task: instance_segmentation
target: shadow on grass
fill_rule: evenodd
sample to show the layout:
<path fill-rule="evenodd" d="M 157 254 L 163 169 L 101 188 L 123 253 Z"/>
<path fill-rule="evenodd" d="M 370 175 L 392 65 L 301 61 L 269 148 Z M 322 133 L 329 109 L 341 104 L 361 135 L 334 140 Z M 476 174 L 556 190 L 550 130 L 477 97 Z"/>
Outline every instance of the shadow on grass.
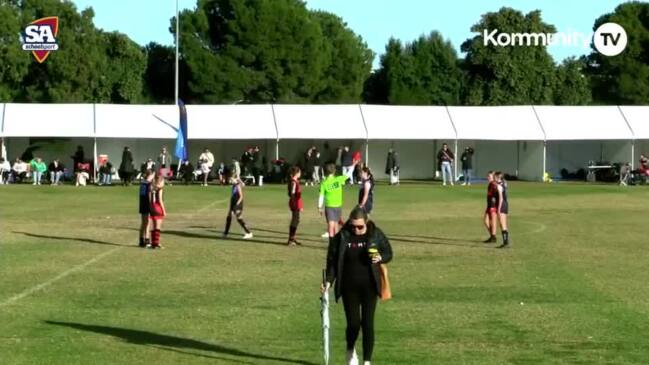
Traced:
<path fill-rule="evenodd" d="M 124 247 L 138 247 L 134 245 L 123 245 L 111 242 L 103 241 L 92 239 L 87 238 L 69 237 L 55 236 L 47 235 L 43 235 L 32 233 L 16 231 L 12 231 L 12 233 L 19 234 L 34 238 L 40 238 L 48 240 L 74 241 L 78 242 L 95 244 L 115 246 Z"/>
<path fill-rule="evenodd" d="M 393 236 L 403 237 L 413 239 L 421 239 L 432 240 L 447 241 L 468 242 L 473 242 L 464 239 L 452 238 L 445 237 L 425 236 L 415 235 L 397 234 L 393 234 Z M 480 241 L 476 241 L 474 242 L 478 242 Z"/>
<path fill-rule="evenodd" d="M 493 249 L 497 246 L 491 246 L 484 244 L 480 241 L 457 240 L 457 243 L 450 242 L 446 242 L 441 239 L 438 241 L 429 241 L 401 238 L 401 236 L 391 236 L 389 240 L 396 242 L 413 243 L 417 244 L 438 245 L 461 247 L 475 249 Z M 459 243 L 464 242 L 465 244 Z"/>
<path fill-rule="evenodd" d="M 72 328 L 83 331 L 91 332 L 120 338 L 129 343 L 140 345 L 148 345 L 156 347 L 168 347 L 176 349 L 190 349 L 216 353 L 238 357 L 260 360 L 268 360 L 286 363 L 309 365 L 318 365 L 307 361 L 267 355 L 243 351 L 233 348 L 191 339 L 159 334 L 147 331 L 115 327 L 55 321 L 45 321 L 46 324 Z"/>
<path fill-rule="evenodd" d="M 206 239 L 228 241 L 232 241 L 249 242 L 270 245 L 283 246 L 287 246 L 285 240 L 279 241 L 275 241 L 254 239 L 246 239 L 233 237 L 232 235 L 226 238 L 223 238 L 220 231 L 212 230 L 212 232 L 216 232 L 216 234 L 212 234 L 196 233 L 184 231 L 172 230 L 162 230 L 162 235 L 167 234 L 174 235 L 180 237 L 187 238 Z M 326 250 L 326 247 L 322 246 L 321 247 L 317 246 L 305 245 L 304 244 L 298 247 L 322 250 Z M 278 237 L 261 236 L 254 236 L 259 238 L 276 239 Z M 254 229 L 253 232 L 254 235 Z"/>

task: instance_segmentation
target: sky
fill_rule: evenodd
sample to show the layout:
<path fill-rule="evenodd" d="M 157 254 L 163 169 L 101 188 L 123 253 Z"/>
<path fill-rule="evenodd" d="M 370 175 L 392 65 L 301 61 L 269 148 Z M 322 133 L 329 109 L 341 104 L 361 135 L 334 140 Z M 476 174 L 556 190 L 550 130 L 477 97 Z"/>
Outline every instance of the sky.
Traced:
<path fill-rule="evenodd" d="M 307 0 L 307 7 L 311 9 L 324 10 L 340 16 L 354 32 L 360 35 L 376 54 L 374 66 L 378 66 L 379 57 L 383 52 L 388 40 L 393 37 L 405 42 L 413 41 L 421 35 L 437 30 L 452 43 L 459 53 L 460 45 L 467 39 L 473 36 L 470 30 L 471 26 L 478 22 L 482 14 L 500 9 L 505 6 L 527 12 L 538 9 L 542 11 L 543 20 L 547 23 L 552 24 L 561 32 L 581 32 L 587 34 L 591 33 L 594 22 L 599 16 L 613 11 L 616 6 L 627 1 L 615 0 L 458 0 L 445 1 L 419 0 Z M 79 10 L 92 6 L 95 12 L 95 25 L 107 31 L 118 31 L 126 34 L 137 43 L 144 45 L 152 41 L 167 45 L 173 44 L 173 38 L 169 30 L 170 20 L 175 14 L 176 0 L 73 0 Z M 555 60 L 560 61 L 568 57 L 589 53 L 589 49 L 578 47 L 567 47 L 556 46 L 548 48 Z M 194 8 L 197 0 L 177 0 L 181 9 Z"/>

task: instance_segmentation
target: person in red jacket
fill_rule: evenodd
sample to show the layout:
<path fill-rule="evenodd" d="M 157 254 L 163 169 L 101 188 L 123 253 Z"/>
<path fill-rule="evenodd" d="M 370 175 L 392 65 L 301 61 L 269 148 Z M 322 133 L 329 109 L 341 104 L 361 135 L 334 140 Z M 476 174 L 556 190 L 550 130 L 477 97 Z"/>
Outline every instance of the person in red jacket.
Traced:
<path fill-rule="evenodd" d="M 303 211 L 303 203 L 301 193 L 301 188 L 299 180 L 301 176 L 301 171 L 299 167 L 292 166 L 289 171 L 290 179 L 288 184 L 289 208 L 291 211 L 291 223 L 290 221 L 288 244 L 290 246 L 298 245 L 300 244 L 296 239 L 296 234 L 300 218 L 300 212 Z"/>

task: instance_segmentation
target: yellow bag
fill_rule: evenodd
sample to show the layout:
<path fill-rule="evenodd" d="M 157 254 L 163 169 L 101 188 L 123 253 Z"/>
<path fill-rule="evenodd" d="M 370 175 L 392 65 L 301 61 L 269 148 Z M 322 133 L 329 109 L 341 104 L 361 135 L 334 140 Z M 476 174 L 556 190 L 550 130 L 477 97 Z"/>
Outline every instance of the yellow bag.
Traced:
<path fill-rule="evenodd" d="M 381 290 L 380 297 L 382 301 L 385 301 L 391 299 L 392 297 L 388 273 L 387 265 L 383 264 L 380 264 L 380 272 L 381 286 Z"/>

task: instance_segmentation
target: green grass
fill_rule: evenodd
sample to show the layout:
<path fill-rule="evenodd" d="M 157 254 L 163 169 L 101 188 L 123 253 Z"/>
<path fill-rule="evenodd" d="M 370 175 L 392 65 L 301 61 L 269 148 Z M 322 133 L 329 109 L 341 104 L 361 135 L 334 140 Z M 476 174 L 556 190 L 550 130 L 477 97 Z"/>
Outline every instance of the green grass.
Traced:
<path fill-rule="evenodd" d="M 0 364 L 320 364 L 321 348 L 318 288 L 326 251 L 320 236 L 325 226 L 315 210 L 316 188 L 305 188 L 305 210 L 299 232 L 304 247 L 284 247 L 289 216 L 284 185 L 247 189 L 245 217 L 256 236 L 252 242 L 217 239 L 223 227 L 229 190 L 221 187 L 208 188 L 176 186 L 166 188 L 168 217 L 164 223 L 162 240 L 166 250 L 151 251 L 135 248 L 138 224 L 136 188 L 0 186 Z M 646 364 L 649 357 L 649 307 L 646 215 L 649 191 L 641 187 L 623 189 L 616 186 L 572 184 L 552 185 L 513 183 L 510 188 L 512 250 L 496 250 L 478 242 L 486 237 L 481 225 L 485 186 L 445 188 L 421 184 L 377 187 L 374 219 L 391 239 L 395 256 L 390 268 L 394 298 L 377 309 L 375 364 Z M 343 364 L 345 322 L 341 303 L 331 307 L 333 364 Z M 346 190 L 348 213 L 358 191 Z M 15 300 L 6 301 L 43 283 L 50 283 Z M 232 232 L 238 235 L 241 229 L 234 223 Z"/>

